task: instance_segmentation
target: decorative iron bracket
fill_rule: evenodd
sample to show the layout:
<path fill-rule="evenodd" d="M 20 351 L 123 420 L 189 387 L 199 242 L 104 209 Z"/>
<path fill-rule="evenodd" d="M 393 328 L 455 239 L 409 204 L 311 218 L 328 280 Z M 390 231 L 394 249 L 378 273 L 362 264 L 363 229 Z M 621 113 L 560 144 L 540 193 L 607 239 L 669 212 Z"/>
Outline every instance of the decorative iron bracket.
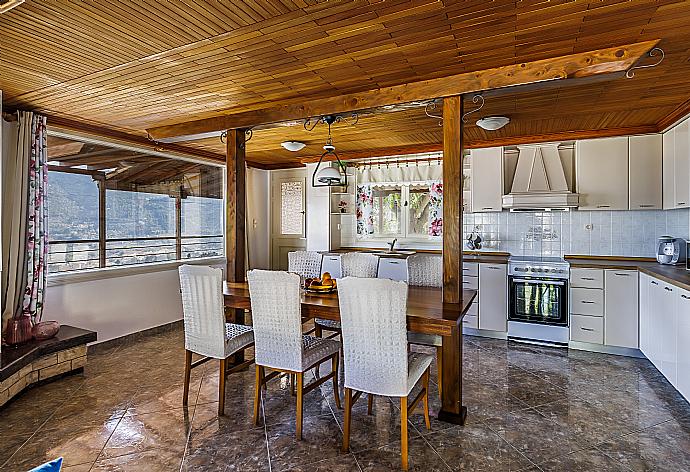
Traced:
<path fill-rule="evenodd" d="M 482 95 L 480 94 L 475 94 L 472 99 L 473 104 L 478 104 L 480 105 L 476 108 L 465 113 L 462 117 L 463 124 L 467 122 L 466 118 L 469 114 L 475 113 L 482 109 L 485 103 L 485 101 Z"/>
<path fill-rule="evenodd" d="M 341 115 L 324 115 L 314 118 L 310 117 L 305 120 L 304 125 L 304 129 L 307 131 L 311 131 L 320 123 L 328 125 L 330 131 L 330 126 L 335 123 L 338 124 L 342 123 L 346 123 L 352 126 L 357 125 L 359 117 L 357 113 L 353 113 L 348 117 L 344 117 Z"/>
<path fill-rule="evenodd" d="M 251 140 L 253 136 L 253 133 L 252 128 L 248 128 L 246 129 L 245 130 L 245 138 L 244 145 L 240 146 L 243 150 L 245 147 L 247 142 Z M 223 131 L 220 135 L 220 141 L 224 144 L 226 144 L 227 135 L 227 131 Z"/>
<path fill-rule="evenodd" d="M 438 115 L 435 115 L 430 112 L 430 110 L 432 111 L 436 109 L 437 107 L 437 103 L 435 99 L 426 104 L 424 111 L 426 115 L 427 116 L 431 118 L 438 119 L 439 121 L 438 125 L 443 127 L 443 117 Z"/>
<path fill-rule="evenodd" d="M 663 50 L 659 47 L 655 47 L 647 53 L 648 57 L 655 57 L 660 54 L 660 56 L 656 63 L 644 65 L 634 66 L 627 70 L 625 74 L 626 78 L 633 78 L 635 75 L 635 70 L 657 67 L 665 58 L 665 54 Z"/>

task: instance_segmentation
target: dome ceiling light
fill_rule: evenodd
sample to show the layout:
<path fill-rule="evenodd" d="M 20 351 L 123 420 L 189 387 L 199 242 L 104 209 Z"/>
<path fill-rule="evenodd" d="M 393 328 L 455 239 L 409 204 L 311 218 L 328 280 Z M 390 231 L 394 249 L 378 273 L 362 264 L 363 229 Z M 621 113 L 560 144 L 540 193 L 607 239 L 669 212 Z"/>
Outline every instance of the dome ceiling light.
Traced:
<path fill-rule="evenodd" d="M 490 131 L 495 131 L 507 125 L 510 121 L 509 117 L 501 116 L 490 116 L 488 117 L 482 118 L 476 121 L 476 125 L 485 130 Z"/>
<path fill-rule="evenodd" d="M 297 141 L 286 141 L 281 143 L 281 147 L 291 152 L 297 152 L 303 149 L 306 145 L 305 143 Z"/>

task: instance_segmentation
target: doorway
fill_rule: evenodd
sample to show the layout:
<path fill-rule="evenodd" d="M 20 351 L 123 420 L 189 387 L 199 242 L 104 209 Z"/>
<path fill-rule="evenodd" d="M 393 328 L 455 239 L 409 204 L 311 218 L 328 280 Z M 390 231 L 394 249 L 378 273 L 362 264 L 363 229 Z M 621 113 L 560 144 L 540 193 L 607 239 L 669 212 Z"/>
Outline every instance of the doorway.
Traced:
<path fill-rule="evenodd" d="M 271 266 L 273 270 L 288 270 L 288 252 L 306 249 L 306 169 L 293 169 L 288 170 L 272 171 L 271 176 L 271 210 L 272 214 L 271 237 Z"/>

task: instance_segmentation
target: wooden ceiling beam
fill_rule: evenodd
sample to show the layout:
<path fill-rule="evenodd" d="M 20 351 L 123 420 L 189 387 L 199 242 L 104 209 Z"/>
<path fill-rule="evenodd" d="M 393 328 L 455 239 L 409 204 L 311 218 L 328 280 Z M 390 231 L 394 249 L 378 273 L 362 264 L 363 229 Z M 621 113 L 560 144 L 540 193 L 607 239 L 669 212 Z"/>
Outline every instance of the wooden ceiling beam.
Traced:
<path fill-rule="evenodd" d="M 262 108 L 170 125 L 147 129 L 149 136 L 156 141 L 168 139 L 179 140 L 181 136 L 189 140 L 196 136 L 220 130 L 243 128 L 334 113 L 344 113 L 378 107 L 451 96 L 488 90 L 532 84 L 542 82 L 585 78 L 626 71 L 655 46 L 659 40 L 652 40 L 547 59 L 465 73 L 439 78 L 332 97 L 310 100 L 300 99 L 268 104 Z"/>

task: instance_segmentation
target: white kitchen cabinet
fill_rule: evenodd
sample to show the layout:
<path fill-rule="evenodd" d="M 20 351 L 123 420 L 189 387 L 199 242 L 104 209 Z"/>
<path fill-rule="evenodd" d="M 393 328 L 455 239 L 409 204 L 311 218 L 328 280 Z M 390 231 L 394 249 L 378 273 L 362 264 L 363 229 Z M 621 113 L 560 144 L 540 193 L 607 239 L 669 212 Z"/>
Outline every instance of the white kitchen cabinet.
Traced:
<path fill-rule="evenodd" d="M 603 318 L 595 316 L 578 315 L 572 314 L 570 320 L 570 337 L 571 341 L 582 342 L 596 344 L 603 344 L 604 340 L 604 327 Z"/>
<path fill-rule="evenodd" d="M 690 120 L 687 120 L 675 127 L 674 139 L 675 147 L 674 157 L 675 167 L 675 198 L 676 196 L 675 208 L 685 208 L 690 206 L 690 141 Z"/>
<path fill-rule="evenodd" d="M 604 290 L 600 289 L 581 288 L 571 287 L 570 292 L 570 312 L 574 314 L 603 317 L 604 312 Z"/>
<path fill-rule="evenodd" d="M 507 278 L 507 264 L 501 264 L 479 263 L 479 328 L 483 330 L 489 330 L 503 332 L 507 332 L 508 293 Z"/>
<path fill-rule="evenodd" d="M 662 136 L 658 133 L 649 135 L 635 136 L 629 136 L 629 210 L 644 209 L 662 209 Z"/>
<path fill-rule="evenodd" d="M 651 309 L 653 314 L 652 321 L 656 325 L 653 332 L 655 336 L 655 352 L 657 355 L 657 362 L 655 365 L 672 385 L 676 386 L 676 344 L 677 320 L 676 303 L 677 294 L 679 289 L 672 285 L 659 281 L 659 287 L 655 291 L 655 295 Z"/>
<path fill-rule="evenodd" d="M 408 278 L 407 263 L 406 259 L 386 257 L 379 258 L 378 270 L 377 274 L 378 278 L 384 278 L 397 281 L 403 281 L 407 282 Z"/>
<path fill-rule="evenodd" d="M 471 150 L 471 206 L 472 212 L 498 212 L 502 211 L 502 202 L 504 178 L 503 173 L 503 147 L 495 147 L 493 148 L 475 149 Z"/>
<path fill-rule="evenodd" d="M 580 195 L 579 210 L 627 210 L 629 205 L 628 174 L 628 137 L 616 137 L 599 139 L 581 140 L 576 142 L 576 183 L 577 191 Z"/>
<path fill-rule="evenodd" d="M 649 298 L 651 279 L 649 275 L 640 272 L 639 279 L 639 314 L 640 318 L 639 329 L 639 350 L 648 358 L 650 358 L 651 352 L 650 325 L 650 313 L 649 309 L 650 305 Z"/>
<path fill-rule="evenodd" d="M 664 134 L 663 141 L 663 166 L 664 200 L 663 205 L 665 209 L 682 208 L 690 207 L 690 120 L 686 120 Z"/>
<path fill-rule="evenodd" d="M 341 278 L 342 274 L 341 261 L 341 255 L 333 254 L 331 255 L 323 255 L 322 262 L 321 273 L 329 272 L 333 279 L 337 279 Z"/>
<path fill-rule="evenodd" d="M 615 270 L 607 269 L 605 274 L 604 331 L 604 345 L 637 349 L 639 345 L 638 338 L 639 327 L 638 304 L 638 272 L 634 270 Z"/>
<path fill-rule="evenodd" d="M 675 209 L 675 131 L 673 128 L 663 134 L 662 141 L 662 156 L 663 194 L 663 209 Z"/>
<path fill-rule="evenodd" d="M 677 364 L 676 387 L 681 394 L 687 399 L 690 399 L 690 292 L 682 289 L 678 289 L 678 295 L 676 299 L 677 317 L 677 333 L 676 337 L 677 353 Z"/>

